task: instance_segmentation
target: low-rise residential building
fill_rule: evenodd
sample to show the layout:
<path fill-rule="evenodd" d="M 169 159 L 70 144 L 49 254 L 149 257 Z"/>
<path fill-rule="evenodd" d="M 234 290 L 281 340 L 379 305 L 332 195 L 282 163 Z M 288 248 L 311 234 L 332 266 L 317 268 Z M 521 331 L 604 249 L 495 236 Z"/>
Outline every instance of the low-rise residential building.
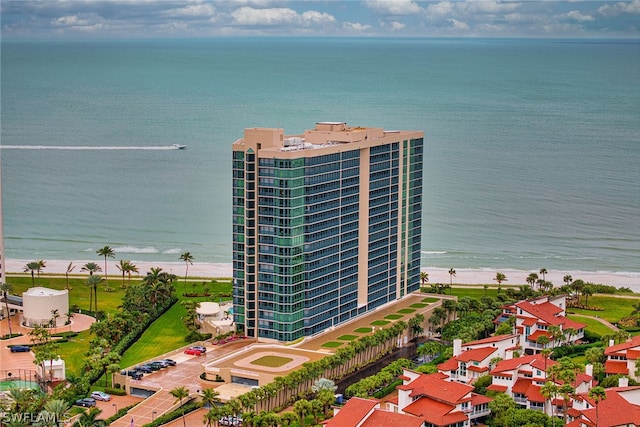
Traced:
<path fill-rule="evenodd" d="M 585 392 L 576 396 L 573 403 L 573 407 L 568 413 L 570 421 L 565 427 L 635 427 L 640 426 L 640 386 L 629 387 L 627 386 L 609 388 L 605 390 L 606 397 L 598 403 Z"/>
<path fill-rule="evenodd" d="M 637 370 L 640 365 L 640 334 L 622 343 L 615 345 L 611 342 L 609 346 L 606 348 L 604 353 L 606 357 L 605 366 L 605 372 L 606 376 L 619 374 L 626 375 L 636 380 L 640 380 L 640 375 L 637 375 Z"/>
<path fill-rule="evenodd" d="M 352 398 L 341 408 L 335 410 L 334 417 L 324 422 L 326 427 L 389 427 L 395 425 L 401 425 L 405 427 L 470 427 L 474 421 L 491 413 L 488 404 L 492 399 L 472 392 L 474 387 L 464 384 L 454 382 L 446 375 L 440 373 L 424 374 L 405 369 L 401 377 L 403 384 L 397 387 L 399 397 L 383 403 L 370 399 Z"/>
<path fill-rule="evenodd" d="M 566 295 L 550 296 L 545 295 L 541 297 L 511 304 L 503 307 L 503 312 L 495 321 L 500 323 L 515 315 L 515 332 L 521 336 L 520 344 L 522 345 L 525 354 L 536 354 L 546 347 L 554 347 L 563 343 L 574 343 L 583 338 L 586 325 L 566 318 Z M 551 344 L 546 346 L 537 342 L 540 336 L 546 336 Z M 557 327 L 562 334 L 562 337 L 554 336 L 550 330 L 551 327 Z"/>
<path fill-rule="evenodd" d="M 500 361 L 490 373 L 492 377 L 492 384 L 486 389 L 506 393 L 519 405 L 529 409 L 544 411 L 549 415 L 558 415 L 562 414 L 564 403 L 560 397 L 553 399 L 550 405 L 545 406 L 546 399 L 542 394 L 541 390 L 545 383 L 552 380 L 546 376 L 550 367 L 559 363 L 538 354 Z M 587 392 L 593 385 L 592 366 L 587 364 L 585 373 L 579 373 L 572 385 L 577 393 Z M 559 387 L 563 382 L 556 380 Z M 571 408 L 571 401 L 566 405 Z"/>
<path fill-rule="evenodd" d="M 467 384 L 471 384 L 478 378 L 484 375 L 487 375 L 497 360 L 509 359 L 513 357 L 513 352 L 520 349 L 519 342 L 520 336 L 513 334 L 495 336 L 463 344 L 459 339 L 454 340 L 453 353 L 453 357 L 443 363 L 438 365 L 439 372 L 448 375 L 452 380 Z"/>

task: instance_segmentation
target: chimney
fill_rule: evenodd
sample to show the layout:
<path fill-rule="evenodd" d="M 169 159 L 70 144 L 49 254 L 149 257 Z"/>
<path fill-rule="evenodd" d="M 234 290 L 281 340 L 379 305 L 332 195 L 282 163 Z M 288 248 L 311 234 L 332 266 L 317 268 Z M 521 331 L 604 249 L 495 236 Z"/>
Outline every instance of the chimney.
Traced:
<path fill-rule="evenodd" d="M 621 387 L 628 387 L 629 383 L 629 378 L 627 377 L 620 377 L 618 382 L 618 386 Z"/>
<path fill-rule="evenodd" d="M 613 346 L 615 342 L 613 339 L 610 339 L 609 342 L 609 347 Z"/>
<path fill-rule="evenodd" d="M 593 365 L 591 364 L 587 364 L 585 367 L 585 373 L 590 376 L 593 377 Z"/>
<path fill-rule="evenodd" d="M 454 357 L 459 355 L 461 354 L 462 340 L 460 339 L 454 339 L 453 344 L 453 355 Z"/>

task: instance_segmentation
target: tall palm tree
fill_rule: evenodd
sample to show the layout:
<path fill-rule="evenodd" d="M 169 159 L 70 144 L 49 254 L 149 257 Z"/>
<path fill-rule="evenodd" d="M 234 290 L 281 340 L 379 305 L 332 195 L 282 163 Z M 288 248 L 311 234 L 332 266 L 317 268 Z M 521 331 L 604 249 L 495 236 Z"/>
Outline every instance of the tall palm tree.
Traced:
<path fill-rule="evenodd" d="M 186 283 L 188 273 L 188 269 L 189 265 L 193 265 L 193 263 L 194 257 L 189 253 L 191 252 L 185 252 L 180 255 L 180 259 L 185 262 L 186 269 L 185 270 L 185 285 Z"/>
<path fill-rule="evenodd" d="M 219 393 L 215 389 L 211 388 L 207 388 L 202 390 L 201 400 L 202 398 L 203 407 L 208 408 L 213 407 L 216 403 L 220 402 Z"/>
<path fill-rule="evenodd" d="M 180 406 L 184 405 L 183 404 L 183 399 L 185 399 L 189 397 L 189 392 L 184 386 L 180 386 L 170 390 L 170 394 L 176 399 L 174 403 L 180 402 Z M 186 427 L 186 422 L 183 410 L 182 417 L 184 427 Z"/>
<path fill-rule="evenodd" d="M 38 260 L 37 262 L 38 266 L 36 270 L 38 279 L 40 278 L 40 273 L 45 267 L 46 269 L 46 262 L 43 260 Z"/>
<path fill-rule="evenodd" d="M 427 284 L 429 280 L 429 276 L 428 273 L 424 272 L 420 272 L 420 277 L 421 285 L 424 286 L 426 282 Z"/>
<path fill-rule="evenodd" d="M 495 277 L 496 278 L 492 279 L 498 283 L 498 291 L 501 291 L 501 283 L 507 281 L 507 279 L 506 275 L 500 272 L 497 272 Z"/>
<path fill-rule="evenodd" d="M 105 281 L 107 288 L 108 286 L 108 277 L 107 258 L 115 258 L 115 254 L 114 250 L 110 247 L 109 246 L 105 246 L 96 251 L 97 254 L 104 257 L 104 265 Z"/>
<path fill-rule="evenodd" d="M 542 280 L 545 281 L 546 281 L 546 274 L 548 274 L 548 270 L 546 268 L 542 268 L 539 270 L 539 274 L 542 275 Z"/>
<path fill-rule="evenodd" d="M 547 381 L 540 389 L 540 393 L 546 398 L 544 403 L 546 407 L 547 401 L 551 401 L 555 398 L 558 393 L 558 387 L 556 383 L 552 381 Z M 555 419 L 554 415 L 553 406 L 552 407 L 550 416 L 552 417 L 552 422 L 555 427 Z M 546 409 L 544 413 L 549 413 Z"/>
<path fill-rule="evenodd" d="M 130 283 L 132 273 L 136 273 L 139 272 L 138 267 L 132 264 L 130 260 L 120 260 L 116 267 L 121 271 L 122 275 L 122 282 L 121 289 L 126 287 L 124 282 L 125 278 L 125 274 L 128 275 L 129 281 Z"/>
<path fill-rule="evenodd" d="M 100 276 L 96 275 L 91 275 L 86 279 L 86 283 L 90 288 L 90 307 L 89 311 L 92 311 L 93 301 L 95 301 L 95 307 L 94 309 L 97 314 L 98 308 L 97 304 L 98 300 L 97 295 L 97 285 L 104 279 Z"/>
<path fill-rule="evenodd" d="M 45 414 L 53 414 L 54 420 L 56 426 L 60 425 L 67 412 L 69 409 L 69 405 L 66 401 L 58 399 L 54 399 L 46 402 L 44 406 Z"/>
<path fill-rule="evenodd" d="M 75 268 L 75 267 L 72 262 L 71 261 L 67 267 L 65 274 L 66 278 L 66 288 L 68 292 L 70 290 L 69 283 L 69 275 Z"/>
<path fill-rule="evenodd" d="M 450 285 L 452 288 L 452 280 L 456 275 L 456 270 L 454 268 L 450 268 L 450 270 L 448 272 L 450 276 Z"/>
<path fill-rule="evenodd" d="M 599 420 L 598 407 L 601 401 L 606 399 L 606 392 L 604 388 L 600 386 L 597 386 L 590 389 L 588 393 L 588 396 L 595 401 L 596 411 L 596 422 L 595 427 L 598 427 Z"/>
<path fill-rule="evenodd" d="M 533 289 L 535 284 L 536 283 L 538 279 L 538 275 L 535 273 L 530 273 L 526 279 L 526 282 L 530 285 L 531 289 Z"/>
<path fill-rule="evenodd" d="M 93 273 L 102 271 L 101 267 L 95 263 L 91 262 L 85 264 L 81 267 L 81 271 L 85 272 L 89 272 L 90 275 L 93 275 Z"/>
<path fill-rule="evenodd" d="M 8 326 L 9 332 L 9 337 L 13 336 L 12 335 L 11 321 L 10 314 L 10 310 L 8 304 L 8 295 L 12 290 L 12 285 L 8 283 L 0 283 L 0 293 L 1 291 L 5 302 L 5 306 L 7 315 Z"/>
<path fill-rule="evenodd" d="M 563 283 L 564 281 L 565 285 L 569 286 L 569 285 L 573 280 L 572 276 L 570 275 L 565 275 L 563 278 Z"/>
<path fill-rule="evenodd" d="M 32 286 L 35 286 L 35 271 L 37 271 L 40 267 L 39 268 L 39 263 L 36 261 L 32 262 L 30 262 L 25 265 L 23 271 L 26 272 L 30 272 L 31 274 L 32 282 Z"/>

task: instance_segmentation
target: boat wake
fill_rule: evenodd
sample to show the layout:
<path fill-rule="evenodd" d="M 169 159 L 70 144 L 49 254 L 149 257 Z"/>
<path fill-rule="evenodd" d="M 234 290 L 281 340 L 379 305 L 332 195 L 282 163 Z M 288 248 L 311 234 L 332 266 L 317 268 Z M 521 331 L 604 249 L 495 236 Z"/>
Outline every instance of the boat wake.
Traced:
<path fill-rule="evenodd" d="M 185 145 L 175 144 L 164 146 L 71 146 L 60 146 L 38 145 L 0 145 L 0 149 L 32 150 L 175 150 L 184 149 Z"/>

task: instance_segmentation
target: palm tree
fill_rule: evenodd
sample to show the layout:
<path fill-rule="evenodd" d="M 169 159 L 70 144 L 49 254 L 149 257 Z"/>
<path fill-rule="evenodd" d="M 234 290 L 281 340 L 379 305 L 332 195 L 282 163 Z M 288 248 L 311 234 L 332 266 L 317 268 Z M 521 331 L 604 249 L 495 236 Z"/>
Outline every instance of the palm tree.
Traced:
<path fill-rule="evenodd" d="M 40 273 L 45 267 L 46 269 L 46 262 L 43 260 L 38 260 L 37 262 L 38 266 L 36 270 L 38 279 L 39 279 Z"/>
<path fill-rule="evenodd" d="M 70 290 L 69 283 L 69 275 L 75 268 L 75 267 L 71 261 L 67 267 L 65 275 L 66 277 L 66 288 L 68 292 Z"/>
<path fill-rule="evenodd" d="M 93 273 L 102 271 L 101 267 L 95 263 L 91 262 L 85 264 L 81 267 L 81 271 L 84 271 L 89 272 L 90 276 L 94 274 Z"/>
<path fill-rule="evenodd" d="M 93 301 L 95 301 L 95 307 L 94 309 L 97 314 L 98 309 L 97 304 L 98 299 L 97 296 L 97 285 L 104 279 L 100 276 L 96 275 L 91 275 L 86 279 L 86 283 L 90 288 L 90 307 L 89 311 L 92 311 Z"/>
<path fill-rule="evenodd" d="M 541 268 L 538 273 L 542 275 L 542 280 L 545 281 L 546 281 L 546 275 L 548 272 L 549 271 L 545 268 Z"/>
<path fill-rule="evenodd" d="M 526 279 L 526 282 L 530 285 L 531 289 L 533 289 L 535 284 L 536 283 L 538 279 L 538 275 L 535 273 L 530 273 Z"/>
<path fill-rule="evenodd" d="M 177 399 L 173 402 L 175 403 L 180 402 L 181 407 L 183 403 L 183 399 L 189 397 L 189 392 L 184 386 L 180 386 L 170 390 L 170 394 Z M 186 427 L 186 422 L 184 412 L 182 414 L 182 418 L 184 427 Z"/>
<path fill-rule="evenodd" d="M 601 401 L 606 399 L 606 392 L 604 388 L 600 386 L 597 386 L 590 389 L 588 393 L 588 396 L 595 401 L 596 411 L 596 422 L 595 427 L 598 427 L 599 420 L 598 407 Z"/>
<path fill-rule="evenodd" d="M 558 385 L 551 381 L 547 381 L 540 389 L 540 393 L 545 397 L 545 407 L 547 402 L 554 399 L 558 392 Z M 553 406 L 551 412 L 552 422 L 555 427 L 555 420 Z M 546 409 L 544 413 L 549 413 Z"/>
<path fill-rule="evenodd" d="M 30 262 L 25 265 L 23 271 L 25 272 L 29 272 L 30 270 L 32 281 L 32 286 L 35 286 L 35 271 L 37 271 L 40 267 L 39 268 L 39 263 L 36 261 L 32 262 Z"/>
<path fill-rule="evenodd" d="M 103 411 L 96 407 L 91 407 L 88 412 L 83 412 L 78 419 L 71 427 L 101 427 L 107 425 L 105 421 L 97 419 L 98 415 Z"/>
<path fill-rule="evenodd" d="M 104 247 L 96 251 L 97 254 L 104 257 L 104 263 L 105 281 L 107 288 L 108 286 L 108 275 L 107 262 L 107 258 L 115 258 L 115 254 L 114 250 L 110 247 L 108 246 L 104 246 Z"/>
<path fill-rule="evenodd" d="M 427 284 L 429 280 L 429 276 L 428 273 L 424 272 L 420 272 L 420 277 L 421 285 L 424 286 L 426 282 Z"/>
<path fill-rule="evenodd" d="M 300 424 L 301 427 L 305 427 L 305 420 L 306 416 L 313 410 L 311 403 L 306 399 L 302 399 L 295 402 L 293 406 L 293 410 L 296 415 L 298 415 Z"/>
<path fill-rule="evenodd" d="M 44 408 L 45 414 L 53 414 L 55 419 L 54 420 L 56 426 L 60 425 L 62 420 L 65 416 L 69 408 L 68 402 L 58 399 L 53 399 L 55 400 L 50 400 L 45 403 Z"/>
<path fill-rule="evenodd" d="M 13 336 L 12 335 L 11 323 L 10 310 L 8 304 L 8 295 L 12 290 L 12 285 L 8 283 L 0 283 L 0 293 L 1 291 L 4 299 L 7 316 L 9 333 L 9 337 Z"/>
<path fill-rule="evenodd" d="M 506 275 L 500 272 L 497 272 L 495 277 L 496 278 L 492 279 L 498 283 L 498 290 L 500 293 L 501 289 L 501 283 L 505 281 L 507 281 Z"/>
<path fill-rule="evenodd" d="M 185 285 L 186 283 L 188 273 L 188 269 L 189 265 L 193 265 L 193 263 L 194 257 L 189 253 L 191 252 L 185 252 L 180 255 L 180 259 L 185 262 L 186 269 L 185 270 Z"/>
<path fill-rule="evenodd" d="M 450 276 L 450 285 L 452 288 L 452 280 L 456 275 L 456 270 L 454 268 L 450 268 L 448 272 Z"/>
<path fill-rule="evenodd" d="M 219 396 L 219 392 L 218 392 L 212 388 L 207 388 L 202 390 L 201 398 L 203 403 L 203 407 L 208 408 L 213 407 L 216 403 L 220 402 Z"/>
<path fill-rule="evenodd" d="M 566 286 L 570 286 L 569 285 L 573 280 L 571 275 L 565 275 L 563 278 L 563 282 L 564 282 Z"/>

